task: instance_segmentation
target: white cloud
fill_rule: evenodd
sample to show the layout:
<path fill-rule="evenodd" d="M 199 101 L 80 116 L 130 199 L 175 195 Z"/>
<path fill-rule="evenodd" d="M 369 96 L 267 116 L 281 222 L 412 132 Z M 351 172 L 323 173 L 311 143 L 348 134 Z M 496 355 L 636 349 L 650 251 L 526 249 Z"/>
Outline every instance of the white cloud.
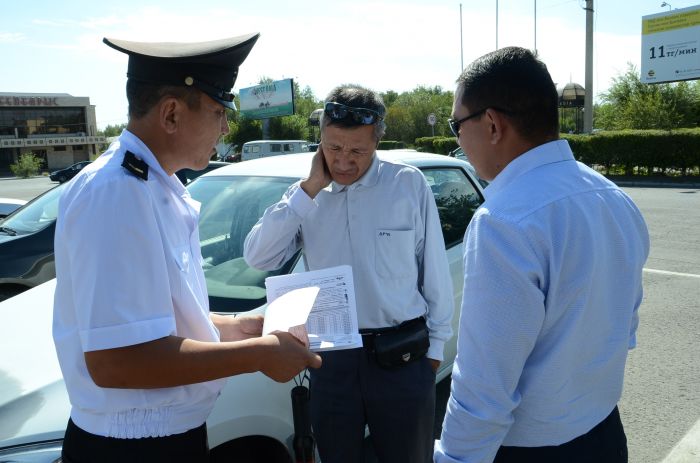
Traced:
<path fill-rule="evenodd" d="M 20 33 L 8 32 L 0 32 L 0 44 L 9 43 L 16 43 L 24 40 L 25 38 L 24 34 Z"/>

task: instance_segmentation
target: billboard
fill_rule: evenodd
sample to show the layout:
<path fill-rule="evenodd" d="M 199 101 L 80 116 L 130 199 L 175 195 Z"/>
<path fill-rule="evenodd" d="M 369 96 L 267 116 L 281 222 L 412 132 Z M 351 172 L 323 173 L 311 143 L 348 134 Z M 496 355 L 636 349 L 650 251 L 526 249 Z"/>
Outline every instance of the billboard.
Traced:
<path fill-rule="evenodd" d="M 293 79 L 283 79 L 251 87 L 243 88 L 239 91 L 240 111 L 242 116 L 247 118 L 256 119 L 265 119 L 273 117 L 289 115 L 294 114 L 294 106 L 293 83 Z"/>
<path fill-rule="evenodd" d="M 642 52 L 640 80 L 645 83 L 657 83 L 696 79 L 700 78 L 700 5 L 641 17 L 642 19 Z"/>

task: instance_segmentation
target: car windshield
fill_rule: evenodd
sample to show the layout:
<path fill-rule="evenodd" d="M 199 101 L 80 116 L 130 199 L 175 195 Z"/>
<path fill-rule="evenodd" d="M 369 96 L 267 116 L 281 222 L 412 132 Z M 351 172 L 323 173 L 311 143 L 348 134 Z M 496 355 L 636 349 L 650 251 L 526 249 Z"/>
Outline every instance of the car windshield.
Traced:
<path fill-rule="evenodd" d="M 63 189 L 63 185 L 59 185 L 33 200 L 2 221 L 0 223 L 2 227 L 10 229 L 19 234 L 24 234 L 35 233 L 45 228 L 55 221 L 57 216 L 59 198 Z"/>
<path fill-rule="evenodd" d="M 291 178 L 244 176 L 211 176 L 201 177 L 189 184 L 187 188 L 193 198 L 201 203 L 199 230 L 204 273 L 212 311 L 227 312 L 249 310 L 263 305 L 266 299 L 265 282 L 266 277 L 289 272 L 297 258 L 292 259 L 280 269 L 272 272 L 258 270 L 248 266 L 243 258 L 243 244 L 248 233 L 269 206 L 277 202 L 290 185 L 299 179 Z"/>

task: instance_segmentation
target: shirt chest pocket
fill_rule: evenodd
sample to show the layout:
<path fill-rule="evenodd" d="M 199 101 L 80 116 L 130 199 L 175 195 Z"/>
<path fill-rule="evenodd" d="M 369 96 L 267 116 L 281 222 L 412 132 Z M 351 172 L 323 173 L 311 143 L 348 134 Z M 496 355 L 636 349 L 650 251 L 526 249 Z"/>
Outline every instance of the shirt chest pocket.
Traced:
<path fill-rule="evenodd" d="M 375 264 L 378 275 L 385 278 L 404 278 L 417 276 L 417 269 L 415 249 L 415 230 L 399 230 L 377 229 L 375 236 Z"/>

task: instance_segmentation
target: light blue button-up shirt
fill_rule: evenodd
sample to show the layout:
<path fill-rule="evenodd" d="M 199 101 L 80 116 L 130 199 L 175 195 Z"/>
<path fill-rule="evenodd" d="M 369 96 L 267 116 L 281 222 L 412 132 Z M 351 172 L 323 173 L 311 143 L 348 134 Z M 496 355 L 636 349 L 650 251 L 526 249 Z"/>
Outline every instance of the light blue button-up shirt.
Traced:
<path fill-rule="evenodd" d="M 465 280 L 458 343 L 458 354 L 453 371 L 453 381 L 441 438 L 435 446 L 435 462 L 491 462 L 501 445 L 531 447 L 563 444 L 589 431 L 611 412 L 621 395 L 627 350 L 634 347 L 638 320 L 637 311 L 642 299 L 642 269 L 648 255 L 649 237 L 643 217 L 629 197 L 614 184 L 581 163 L 575 161 L 567 141 L 554 141 L 535 148 L 512 160 L 485 190 L 487 200 L 472 218 L 465 241 Z"/>
<path fill-rule="evenodd" d="M 333 182 L 312 200 L 295 182 L 278 203 L 268 208 L 246 238 L 243 255 L 250 266 L 266 270 L 278 269 L 302 246 L 309 271 L 346 264 L 352 266 L 356 295 L 359 328 L 393 327 L 401 322 L 422 316 L 426 316 L 430 338 L 429 358 L 443 360 L 444 343 L 452 336 L 451 321 L 454 310 L 452 284 L 438 212 L 433 195 L 422 173 L 416 167 L 379 160 L 376 155 L 366 173 L 352 185 L 344 186 Z"/>

